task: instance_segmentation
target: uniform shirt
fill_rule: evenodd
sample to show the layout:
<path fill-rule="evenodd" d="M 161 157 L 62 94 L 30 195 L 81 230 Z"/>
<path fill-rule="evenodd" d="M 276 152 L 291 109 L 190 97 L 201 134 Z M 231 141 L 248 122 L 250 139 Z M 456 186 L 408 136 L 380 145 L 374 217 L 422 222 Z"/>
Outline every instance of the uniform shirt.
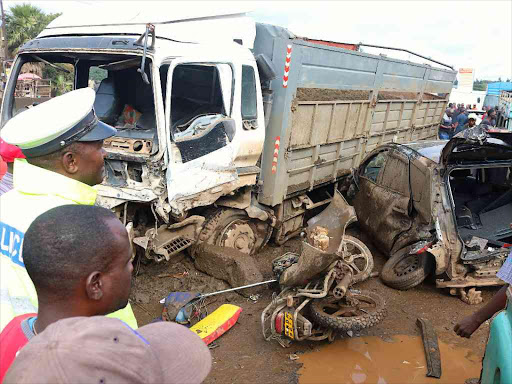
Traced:
<path fill-rule="evenodd" d="M 37 312 L 37 295 L 33 284 L 24 266 L 23 259 L 23 240 L 24 234 L 34 219 L 43 213 L 55 207 L 70 204 L 94 205 L 97 193 L 95 189 L 85 184 L 59 174 L 31 165 L 24 160 L 16 159 L 14 163 L 14 189 L 4 194 L 0 199 L 0 331 L 16 316 L 27 313 Z M 121 319 L 133 328 L 137 328 L 137 323 L 129 303 L 125 308 L 110 315 Z"/>
<path fill-rule="evenodd" d="M 35 335 L 29 320 L 35 319 L 37 314 L 34 313 L 30 314 L 26 314 L 15 317 L 3 330 L 0 334 L 0 382 L 1 384 L 7 371 L 19 352 Z"/>

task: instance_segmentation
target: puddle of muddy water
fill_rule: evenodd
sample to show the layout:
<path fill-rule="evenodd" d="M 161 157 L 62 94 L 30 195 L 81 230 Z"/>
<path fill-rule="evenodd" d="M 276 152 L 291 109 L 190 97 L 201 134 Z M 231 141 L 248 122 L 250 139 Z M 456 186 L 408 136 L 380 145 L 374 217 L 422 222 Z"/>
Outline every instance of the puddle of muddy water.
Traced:
<path fill-rule="evenodd" d="M 450 384 L 463 383 L 468 378 L 479 377 L 481 368 L 481 359 L 468 349 L 457 348 L 439 341 L 442 366 L 442 375 L 440 379 L 426 377 L 427 366 L 421 337 L 398 335 L 388 342 L 383 340 L 379 337 L 361 337 L 338 340 L 329 345 L 321 345 L 318 351 L 301 355 L 299 360 L 303 365 L 299 372 L 299 384 L 340 383 L 354 384 L 373 383 L 377 384 L 426 383 Z"/>

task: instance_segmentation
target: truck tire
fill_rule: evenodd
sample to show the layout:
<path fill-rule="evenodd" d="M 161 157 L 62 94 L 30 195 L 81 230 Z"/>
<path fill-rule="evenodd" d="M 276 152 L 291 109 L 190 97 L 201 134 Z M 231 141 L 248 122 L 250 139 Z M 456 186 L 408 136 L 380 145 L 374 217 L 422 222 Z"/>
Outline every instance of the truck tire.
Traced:
<path fill-rule="evenodd" d="M 188 248 L 190 256 L 194 258 L 199 244 L 204 243 L 221 246 L 234 248 L 243 253 L 252 255 L 259 251 L 268 242 L 271 232 L 270 226 L 266 223 L 259 220 L 248 217 L 245 211 L 241 210 L 226 208 L 218 208 L 207 213 L 205 223 L 196 244 Z"/>
<path fill-rule="evenodd" d="M 361 310 L 356 307 L 350 307 L 345 298 L 337 299 L 331 296 L 318 300 L 313 300 L 310 307 L 311 313 L 316 322 L 325 327 L 339 331 L 357 331 L 374 326 L 382 320 L 386 315 L 385 300 L 376 293 L 368 291 L 358 291 L 361 293 L 352 293 L 351 295 L 361 302 Z M 344 310 L 343 316 L 336 314 L 339 310 Z"/>
<path fill-rule="evenodd" d="M 394 253 L 384 266 L 381 273 L 381 280 L 389 287 L 400 290 L 408 290 L 422 283 L 432 270 L 434 266 L 434 261 L 432 256 L 426 252 L 418 255 L 417 254 L 411 255 L 409 253 L 412 247 L 408 246 Z"/>
<path fill-rule="evenodd" d="M 363 281 L 369 278 L 372 272 L 374 266 L 374 262 L 373 257 L 371 252 L 365 244 L 360 240 L 352 236 L 344 235 L 344 240 L 347 245 L 347 251 L 353 251 L 352 260 L 345 260 L 354 268 L 360 271 L 354 275 L 352 284 Z"/>

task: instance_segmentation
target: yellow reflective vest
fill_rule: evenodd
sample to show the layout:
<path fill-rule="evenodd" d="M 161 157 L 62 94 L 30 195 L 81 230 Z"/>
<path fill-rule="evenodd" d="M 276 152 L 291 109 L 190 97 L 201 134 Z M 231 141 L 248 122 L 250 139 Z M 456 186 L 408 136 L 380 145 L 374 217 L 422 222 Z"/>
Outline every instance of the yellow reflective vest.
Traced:
<path fill-rule="evenodd" d="M 97 193 L 95 189 L 85 184 L 51 171 L 31 165 L 24 160 L 16 159 L 14 163 L 14 189 L 8 192 L 0 197 L 0 331 L 16 316 L 23 314 L 37 311 L 37 295 L 33 284 L 23 264 L 23 240 L 24 234 L 34 219 L 46 211 L 61 205 L 72 204 L 91 205 L 95 203 Z M 125 308 L 114 313 L 109 316 L 121 319 L 133 328 L 137 328 L 137 322 L 129 303 Z"/>

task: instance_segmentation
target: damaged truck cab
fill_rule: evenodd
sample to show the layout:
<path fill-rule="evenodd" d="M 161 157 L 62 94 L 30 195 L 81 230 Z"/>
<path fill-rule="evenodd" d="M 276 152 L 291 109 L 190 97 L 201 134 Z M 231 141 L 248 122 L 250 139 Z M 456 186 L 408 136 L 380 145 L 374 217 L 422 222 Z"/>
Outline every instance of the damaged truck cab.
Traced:
<path fill-rule="evenodd" d="M 186 249 L 193 255 L 201 242 L 234 248 L 248 254 L 254 254 L 272 238 L 281 244 L 302 230 L 307 212 L 326 206 L 354 167 L 379 144 L 434 139 L 456 75 L 453 70 L 360 52 L 358 46 L 298 38 L 284 28 L 256 23 L 244 13 L 198 10 L 191 16 L 158 14 L 158 9 L 131 15 L 116 15 L 116 22 L 97 14 L 57 18 L 36 38 L 20 48 L 4 93 L 1 116 L 2 125 L 15 114 L 66 90 L 90 86 L 96 90 L 95 110 L 99 119 L 117 128 L 118 134 L 106 141 L 105 180 L 98 187 L 98 204 L 115 211 L 129 231 L 138 254 L 157 261 L 167 260 Z M 52 91 L 42 95 L 43 79 L 35 84 L 40 94 L 35 95 L 17 78 L 20 73 L 38 71 L 43 75 L 55 73 L 70 81 L 49 86 Z"/>

